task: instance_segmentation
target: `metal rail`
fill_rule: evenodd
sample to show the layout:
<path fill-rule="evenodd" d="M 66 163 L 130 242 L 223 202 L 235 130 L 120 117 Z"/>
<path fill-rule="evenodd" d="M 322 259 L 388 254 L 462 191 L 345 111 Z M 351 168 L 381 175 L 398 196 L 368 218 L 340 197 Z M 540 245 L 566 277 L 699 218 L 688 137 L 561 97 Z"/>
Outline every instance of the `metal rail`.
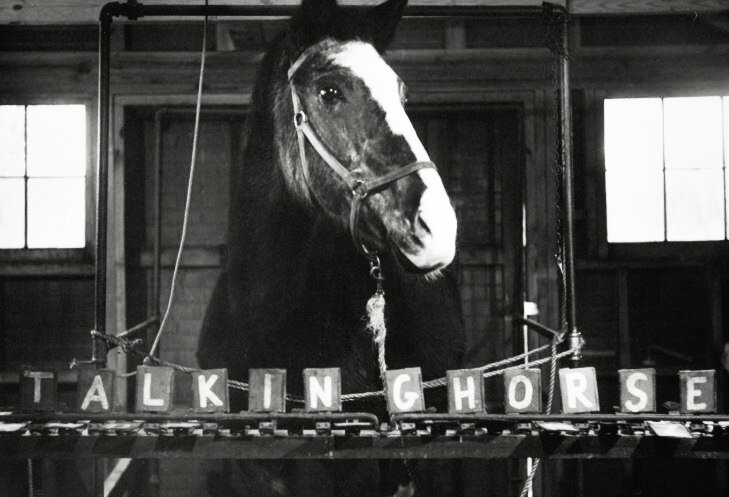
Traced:
<path fill-rule="evenodd" d="M 0 433 L 0 461 L 34 458 L 123 457 L 146 459 L 429 459 L 462 458 L 495 459 L 535 457 L 558 459 L 678 458 L 695 459 L 729 459 L 729 415 L 616 415 L 600 414 L 578 415 L 476 415 L 456 416 L 427 413 L 398 415 L 393 426 L 382 430 L 373 415 L 365 413 L 311 413 L 273 415 L 262 413 L 250 413 L 215 415 L 195 414 L 193 420 L 189 415 L 125 414 L 86 414 L 81 422 L 78 414 L 14 415 L 0 418 L 0 427 L 15 422 L 22 425 L 13 431 Z M 681 437 L 659 436 L 650 431 L 652 421 L 672 421 L 685 434 Z"/>

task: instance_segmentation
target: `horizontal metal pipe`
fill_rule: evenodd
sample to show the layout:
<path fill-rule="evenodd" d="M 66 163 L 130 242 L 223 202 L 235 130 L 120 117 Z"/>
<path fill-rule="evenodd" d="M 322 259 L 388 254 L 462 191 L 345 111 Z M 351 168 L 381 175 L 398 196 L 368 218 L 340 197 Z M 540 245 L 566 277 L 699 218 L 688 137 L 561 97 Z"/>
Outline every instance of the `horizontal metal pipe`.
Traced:
<path fill-rule="evenodd" d="M 112 2 L 104 7 L 113 15 L 119 17 L 125 17 L 132 20 L 144 17 L 187 17 L 206 16 L 222 17 L 291 16 L 300 8 L 296 5 L 197 5 L 163 4 L 146 5 L 141 3 L 133 2 L 122 3 Z M 430 5 L 407 6 L 404 12 L 404 17 L 458 17 L 467 16 L 490 17 L 534 17 L 541 16 L 543 12 L 543 6 L 498 6 L 490 7 L 471 5 L 442 6 Z M 366 9 L 367 7 L 355 6 L 350 9 Z M 555 4 L 554 8 L 561 8 Z"/>

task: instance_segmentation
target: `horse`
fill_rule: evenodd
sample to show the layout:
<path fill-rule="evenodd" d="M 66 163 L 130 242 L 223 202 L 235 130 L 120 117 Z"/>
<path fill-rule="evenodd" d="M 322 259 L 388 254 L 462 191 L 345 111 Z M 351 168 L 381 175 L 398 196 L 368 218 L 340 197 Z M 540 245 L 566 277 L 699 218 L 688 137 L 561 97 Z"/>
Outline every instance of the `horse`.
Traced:
<path fill-rule="evenodd" d="M 286 368 L 288 393 L 301 396 L 303 385 L 301 373 L 304 368 L 340 367 L 343 393 L 375 391 L 383 389 L 373 339 L 365 320 L 365 304 L 381 285 L 385 297 L 386 363 L 390 369 L 420 366 L 425 380 L 444 376 L 446 370 L 462 366 L 465 340 L 456 275 L 452 263 L 456 254 L 457 220 L 444 185 L 404 110 L 407 87 L 381 56 L 392 38 L 407 1 L 393 0 L 365 9 L 340 8 L 334 0 L 304 0 L 285 32 L 276 38 L 262 60 L 242 140 L 242 162 L 233 170 L 226 260 L 206 312 L 197 353 L 200 367 L 227 367 L 231 378 L 246 379 L 250 368 Z M 346 403 L 345 410 L 364 410 L 386 416 L 383 398 Z M 444 406 L 444 392 L 426 391 L 426 404 Z M 296 493 L 278 480 L 279 495 L 308 495 L 299 484 Z M 333 494 L 359 495 L 351 484 L 339 489 L 335 477 Z M 231 396 L 232 409 L 245 409 L 245 396 Z M 327 495 L 323 483 L 311 494 Z M 346 469 L 339 473 L 357 474 Z"/>

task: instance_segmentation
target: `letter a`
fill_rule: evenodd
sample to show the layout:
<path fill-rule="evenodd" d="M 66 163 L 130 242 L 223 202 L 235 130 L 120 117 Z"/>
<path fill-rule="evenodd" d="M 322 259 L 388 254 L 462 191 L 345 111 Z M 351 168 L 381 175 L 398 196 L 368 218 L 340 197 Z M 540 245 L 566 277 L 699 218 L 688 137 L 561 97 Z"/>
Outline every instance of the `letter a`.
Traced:
<path fill-rule="evenodd" d="M 109 410 L 110 407 L 107 395 L 100 375 L 94 375 L 91 385 L 85 395 L 81 405 L 81 410 L 84 411 L 88 409 L 91 402 L 100 402 L 102 410 Z"/>

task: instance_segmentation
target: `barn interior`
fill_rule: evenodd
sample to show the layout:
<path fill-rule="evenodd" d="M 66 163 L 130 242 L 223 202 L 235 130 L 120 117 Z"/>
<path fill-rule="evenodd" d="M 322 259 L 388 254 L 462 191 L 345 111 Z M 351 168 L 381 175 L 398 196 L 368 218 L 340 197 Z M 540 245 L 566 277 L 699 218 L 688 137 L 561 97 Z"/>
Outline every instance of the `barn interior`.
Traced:
<path fill-rule="evenodd" d="M 619 401 L 617 369 L 651 367 L 657 371 L 657 397 L 664 412 L 679 400 L 678 370 L 717 370 L 718 412 L 728 413 L 729 333 L 729 44 L 729 11 L 723 1 L 610 2 L 576 0 L 568 2 L 574 181 L 574 230 L 576 322 L 585 339 L 582 365 L 596 367 L 602 412 L 612 413 Z M 456 207 L 459 223 L 457 268 L 468 344 L 468 368 L 522 352 L 524 331 L 517 320 L 528 302 L 532 318 L 557 330 L 563 325 L 561 178 L 557 159 L 561 146 L 558 109 L 560 80 L 554 18 L 537 13 L 540 1 L 411 1 L 411 5 L 482 6 L 484 15 L 405 16 L 385 57 L 409 87 L 407 110 Z M 103 3 L 89 0 L 7 1 L 0 3 L 0 389 L 1 405 L 18 405 L 18 370 L 27 363 L 59 370 L 60 403 L 74 406 L 76 376 L 69 363 L 88 358 L 94 321 L 96 168 L 98 121 L 98 16 Z M 156 323 L 167 297 L 181 229 L 191 149 L 203 23 L 198 17 L 116 19 L 111 28 L 109 189 L 106 327 L 111 334 L 148 321 Z M 196 173 L 187 239 L 167 335 L 160 342 L 160 358 L 196 368 L 195 353 L 201 322 L 226 253 L 230 173 L 240 161 L 240 141 L 258 65 L 266 48 L 287 23 L 284 17 L 210 18 Z M 546 460 L 533 495 L 727 495 L 729 468 L 725 460 Z M 77 123 L 64 139 L 78 139 L 82 165 L 57 175 L 12 170 L 13 152 L 30 156 L 32 147 L 52 149 L 53 141 L 32 143 L 31 115 L 57 105 L 72 113 L 59 119 Z M 205 482 L 192 471 L 195 461 L 146 462 L 116 495 L 204 495 Z M 459 495 L 517 495 L 524 476 L 524 461 L 468 461 Z M 34 478 L 43 495 L 92 495 L 84 478 L 64 478 L 62 466 L 40 462 Z M 29 495 L 24 461 L 0 470 L 0 481 L 16 495 Z M 120 373 L 132 372 L 139 361 L 114 348 L 107 360 Z M 498 382 L 486 383 L 489 412 L 502 412 L 504 395 Z M 654 120 L 636 121 L 630 102 L 655 108 Z M 628 148 L 651 139 L 659 166 L 649 169 L 650 152 Z M 497 11 L 506 4 L 536 8 L 533 16 Z M 118 403 L 133 406 L 133 390 L 120 381 Z M 32 225 L 39 217 L 53 220 L 38 227 L 43 233 L 34 236 Z M 531 332 L 527 342 L 532 348 L 547 342 Z M 146 338 L 153 341 L 155 328 L 149 325 Z M 11 125 L 19 114 L 24 126 Z"/>

